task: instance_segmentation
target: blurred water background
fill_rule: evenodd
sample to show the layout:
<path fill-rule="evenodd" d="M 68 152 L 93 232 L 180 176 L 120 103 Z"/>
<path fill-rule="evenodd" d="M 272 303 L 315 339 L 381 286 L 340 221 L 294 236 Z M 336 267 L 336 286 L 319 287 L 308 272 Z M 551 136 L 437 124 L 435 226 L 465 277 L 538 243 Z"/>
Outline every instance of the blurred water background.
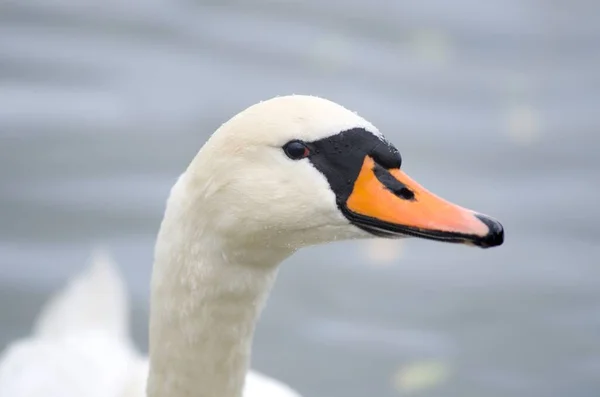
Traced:
<path fill-rule="evenodd" d="M 232 115 L 255 102 L 280 94 L 305 93 L 323 96 L 344 104 L 375 123 L 402 151 L 406 171 L 434 191 L 451 200 L 500 218 L 508 231 L 505 247 L 487 251 L 423 241 L 343 243 L 307 249 L 286 261 L 256 336 L 253 366 L 294 386 L 307 396 L 494 396 L 597 397 L 600 393 L 600 161 L 600 3 L 592 0 L 457 0 L 453 1 L 319 0 L 153 0 L 124 2 L 113 0 L 8 0 L 0 3 L 0 348 L 28 331 L 43 300 L 82 268 L 95 243 L 109 246 L 126 277 L 134 302 L 133 334 L 140 349 L 147 350 L 147 301 L 153 244 L 169 188 L 212 131 Z"/>

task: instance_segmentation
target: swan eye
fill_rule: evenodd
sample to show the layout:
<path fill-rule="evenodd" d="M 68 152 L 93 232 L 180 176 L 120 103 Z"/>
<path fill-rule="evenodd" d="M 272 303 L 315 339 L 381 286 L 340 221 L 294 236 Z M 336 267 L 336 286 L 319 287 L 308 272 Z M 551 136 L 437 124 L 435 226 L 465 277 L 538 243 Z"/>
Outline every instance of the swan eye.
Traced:
<path fill-rule="evenodd" d="M 299 141 L 290 141 L 283 146 L 283 150 L 288 157 L 293 160 L 299 160 L 308 157 L 310 154 L 310 149 L 303 143 Z"/>

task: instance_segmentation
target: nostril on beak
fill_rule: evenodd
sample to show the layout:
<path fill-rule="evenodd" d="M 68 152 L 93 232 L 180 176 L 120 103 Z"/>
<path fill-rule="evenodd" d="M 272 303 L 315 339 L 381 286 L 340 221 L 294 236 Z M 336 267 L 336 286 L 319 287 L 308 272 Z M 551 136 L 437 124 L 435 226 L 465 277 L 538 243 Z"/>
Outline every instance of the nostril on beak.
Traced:
<path fill-rule="evenodd" d="M 496 220 L 490 217 L 480 214 L 474 215 L 489 228 L 488 234 L 481 238 L 476 244 L 482 248 L 488 248 L 502 245 L 504 241 L 504 230 L 502 225 Z"/>
<path fill-rule="evenodd" d="M 405 200 L 411 201 L 415 200 L 415 196 L 414 192 L 390 174 L 389 170 L 386 169 L 377 164 L 374 168 L 373 171 L 378 180 L 390 191 L 396 196 Z"/>
<path fill-rule="evenodd" d="M 404 187 L 396 194 L 407 200 L 413 200 L 415 196 L 413 192 L 409 189 L 405 187 Z"/>

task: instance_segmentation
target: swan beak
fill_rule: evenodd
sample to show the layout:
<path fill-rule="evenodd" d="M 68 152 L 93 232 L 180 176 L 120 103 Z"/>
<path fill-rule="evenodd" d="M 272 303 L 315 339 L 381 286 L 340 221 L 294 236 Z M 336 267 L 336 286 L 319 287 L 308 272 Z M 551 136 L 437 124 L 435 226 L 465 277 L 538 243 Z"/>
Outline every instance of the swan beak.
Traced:
<path fill-rule="evenodd" d="M 502 245 L 504 238 L 503 227 L 497 220 L 451 203 L 431 193 L 399 169 L 386 169 L 375 163 L 371 157 L 366 156 L 359 174 L 354 184 L 353 189 L 345 204 L 344 213 L 354 224 L 375 235 L 384 237 L 411 236 L 441 241 L 474 245 L 484 248 Z"/>

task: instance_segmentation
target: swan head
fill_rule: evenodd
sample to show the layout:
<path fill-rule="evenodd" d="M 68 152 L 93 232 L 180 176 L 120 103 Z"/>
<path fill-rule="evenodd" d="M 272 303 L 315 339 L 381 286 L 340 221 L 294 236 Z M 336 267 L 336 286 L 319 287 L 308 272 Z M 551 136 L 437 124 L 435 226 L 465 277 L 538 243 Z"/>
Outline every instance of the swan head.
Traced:
<path fill-rule="evenodd" d="M 500 245 L 503 241 L 503 228 L 499 222 L 487 216 L 448 202 L 426 190 L 402 171 L 402 160 L 399 150 L 383 136 L 375 126 L 357 114 L 333 102 L 318 97 L 294 95 L 274 98 L 251 106 L 222 125 L 209 139 L 180 179 L 181 190 L 172 192 L 178 208 L 187 208 L 183 216 L 193 224 L 202 226 L 236 244 L 297 249 L 304 246 L 346 239 L 384 237 L 388 238 L 417 237 L 447 242 L 468 244 L 486 248 Z"/>

